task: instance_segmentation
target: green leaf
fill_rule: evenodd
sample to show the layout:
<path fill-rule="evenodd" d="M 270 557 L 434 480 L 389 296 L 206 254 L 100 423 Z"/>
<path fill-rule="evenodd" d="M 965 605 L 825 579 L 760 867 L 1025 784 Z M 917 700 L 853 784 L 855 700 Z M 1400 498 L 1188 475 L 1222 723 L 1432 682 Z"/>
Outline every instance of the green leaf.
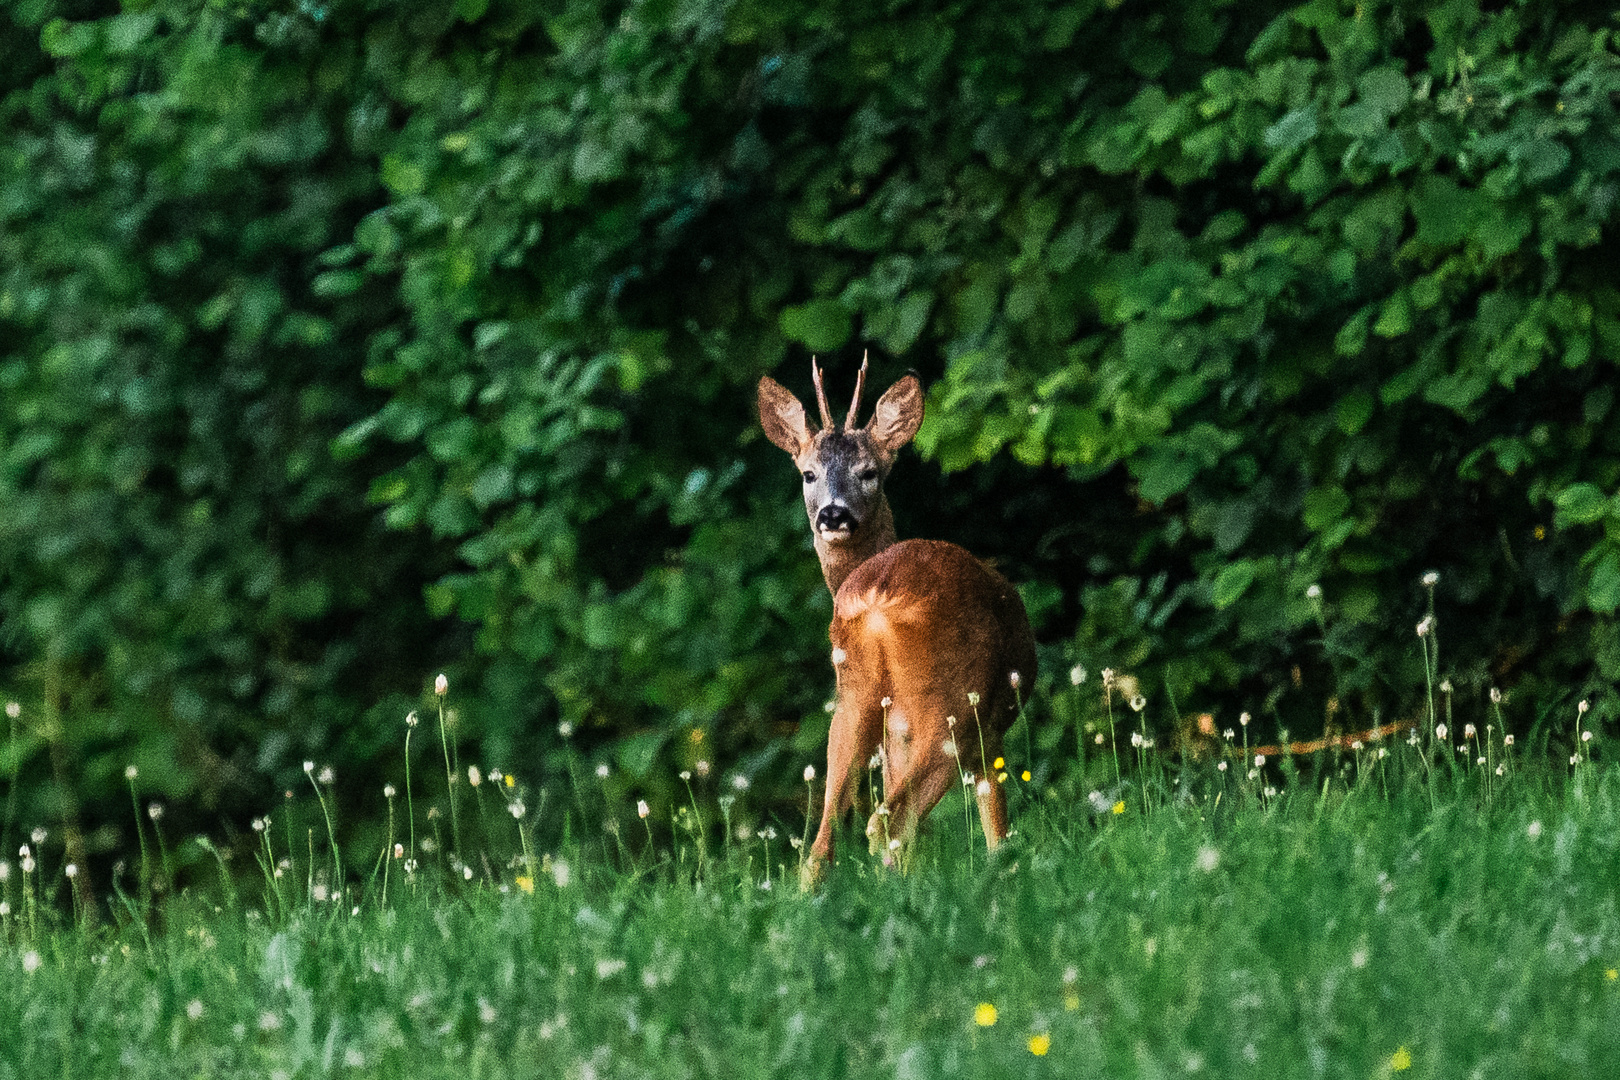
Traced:
<path fill-rule="evenodd" d="M 852 327 L 851 315 L 837 299 L 821 298 L 803 305 L 786 307 L 781 313 L 779 323 L 784 335 L 803 344 L 813 352 L 829 352 L 842 346 L 849 338 Z"/>
<path fill-rule="evenodd" d="M 1566 488 L 1555 497 L 1554 502 L 1556 508 L 1555 523 L 1560 526 L 1587 524 L 1598 521 L 1609 512 L 1610 498 L 1601 490 L 1591 483 L 1576 483 Z"/>
<path fill-rule="evenodd" d="M 1254 581 L 1258 567 L 1254 560 L 1240 560 L 1228 564 L 1222 568 L 1213 581 L 1211 588 L 1212 602 L 1217 609 L 1224 609 L 1239 599 Z"/>
<path fill-rule="evenodd" d="M 1316 532 L 1326 531 L 1341 520 L 1352 503 L 1344 489 L 1336 487 L 1313 488 L 1303 499 L 1303 520 L 1306 526 Z"/>
<path fill-rule="evenodd" d="M 1593 568 L 1587 587 L 1587 604 L 1595 612 L 1601 614 L 1613 614 L 1620 605 L 1620 553 L 1611 547 Z"/>

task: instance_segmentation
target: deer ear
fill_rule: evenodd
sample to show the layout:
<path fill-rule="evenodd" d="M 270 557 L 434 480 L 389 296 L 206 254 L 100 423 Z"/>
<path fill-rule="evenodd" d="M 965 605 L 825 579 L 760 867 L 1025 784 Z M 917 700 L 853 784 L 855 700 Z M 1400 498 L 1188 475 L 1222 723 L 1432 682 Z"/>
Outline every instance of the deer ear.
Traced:
<path fill-rule="evenodd" d="M 916 376 L 908 374 L 888 389 L 876 404 L 867 431 L 876 449 L 885 457 L 891 458 L 914 437 L 924 418 L 924 401 L 921 385 Z"/>
<path fill-rule="evenodd" d="M 792 393 L 769 376 L 763 376 L 758 387 L 758 408 L 762 427 L 767 437 L 772 443 L 797 459 L 813 440 L 814 433 L 810 428 L 803 406 Z"/>

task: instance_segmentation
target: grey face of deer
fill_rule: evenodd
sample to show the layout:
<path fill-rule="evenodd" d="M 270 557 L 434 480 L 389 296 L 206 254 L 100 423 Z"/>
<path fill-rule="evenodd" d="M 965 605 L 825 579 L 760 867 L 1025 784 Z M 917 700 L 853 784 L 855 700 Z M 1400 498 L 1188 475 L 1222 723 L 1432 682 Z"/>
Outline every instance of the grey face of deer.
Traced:
<path fill-rule="evenodd" d="M 924 416 L 921 386 L 913 375 L 902 378 L 881 397 L 865 427 L 854 427 L 859 407 L 859 385 L 849 414 L 841 428 L 832 421 L 816 370 L 816 381 L 823 422 L 821 430 L 812 426 L 802 405 L 789 391 L 768 377 L 762 378 L 759 388 L 760 421 L 769 439 L 793 457 L 801 475 L 806 510 L 813 532 L 821 543 L 835 545 L 859 540 L 877 522 L 889 523 L 882 485 L 900 448 L 912 439 Z"/>

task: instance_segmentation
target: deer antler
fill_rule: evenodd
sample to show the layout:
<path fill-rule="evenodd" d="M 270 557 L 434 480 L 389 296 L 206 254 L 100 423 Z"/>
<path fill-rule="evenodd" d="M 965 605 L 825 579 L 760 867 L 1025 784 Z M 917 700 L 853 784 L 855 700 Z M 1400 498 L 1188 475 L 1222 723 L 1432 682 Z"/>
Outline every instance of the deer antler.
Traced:
<path fill-rule="evenodd" d="M 821 371 L 814 355 L 812 361 L 812 369 L 813 381 L 821 416 L 823 429 L 831 431 L 835 428 L 834 422 L 823 384 Z"/>
<path fill-rule="evenodd" d="M 858 412 L 868 366 L 868 360 L 867 353 L 863 352 L 863 361 L 858 373 L 856 385 L 851 406 L 846 416 L 844 427 L 845 432 L 852 432 L 856 429 Z"/>

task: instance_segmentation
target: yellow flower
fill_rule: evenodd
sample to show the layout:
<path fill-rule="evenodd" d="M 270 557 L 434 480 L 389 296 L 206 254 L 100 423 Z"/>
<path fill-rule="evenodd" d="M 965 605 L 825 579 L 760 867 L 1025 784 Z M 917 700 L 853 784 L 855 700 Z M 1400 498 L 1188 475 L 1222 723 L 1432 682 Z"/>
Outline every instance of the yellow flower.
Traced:
<path fill-rule="evenodd" d="M 1606 979 L 1610 981 L 1620 980 L 1620 969 L 1612 968 L 1606 970 L 1605 975 Z"/>
<path fill-rule="evenodd" d="M 1025 782 L 1031 781 L 1031 772 L 1028 770 L 1024 770 L 1021 774 L 1021 779 Z"/>
<path fill-rule="evenodd" d="M 1121 800 L 1112 805 L 1112 813 L 1116 815 L 1122 815 L 1125 811 L 1125 802 Z"/>
<path fill-rule="evenodd" d="M 1037 1056 L 1043 1056 L 1047 1054 L 1051 1044 L 1050 1034 L 1040 1033 L 1029 1037 L 1027 1045 L 1031 1054 Z"/>
<path fill-rule="evenodd" d="M 504 784 L 509 788 L 515 786 L 515 777 L 509 773 L 503 775 Z"/>
<path fill-rule="evenodd" d="M 533 894 L 534 890 L 534 882 L 532 877 L 528 876 L 520 876 L 516 878 L 516 883 L 520 890 L 527 894 Z"/>
<path fill-rule="evenodd" d="M 1080 997 L 1076 991 L 1069 989 L 1064 996 L 1064 1006 L 1067 1011 L 1077 1011 L 1080 1007 Z"/>
<path fill-rule="evenodd" d="M 1390 1067 L 1392 1071 L 1399 1072 L 1410 1068 L 1412 1064 L 1412 1058 L 1410 1052 L 1405 1046 L 1400 1046 L 1390 1059 Z"/>
<path fill-rule="evenodd" d="M 997 1020 L 997 1010 L 993 1004 L 985 1002 L 977 1005 L 974 1011 L 974 1022 L 981 1027 L 993 1026 Z"/>
<path fill-rule="evenodd" d="M 998 756 L 993 763 L 993 768 L 997 770 L 1003 769 L 1005 765 L 1005 762 L 1003 757 Z"/>

